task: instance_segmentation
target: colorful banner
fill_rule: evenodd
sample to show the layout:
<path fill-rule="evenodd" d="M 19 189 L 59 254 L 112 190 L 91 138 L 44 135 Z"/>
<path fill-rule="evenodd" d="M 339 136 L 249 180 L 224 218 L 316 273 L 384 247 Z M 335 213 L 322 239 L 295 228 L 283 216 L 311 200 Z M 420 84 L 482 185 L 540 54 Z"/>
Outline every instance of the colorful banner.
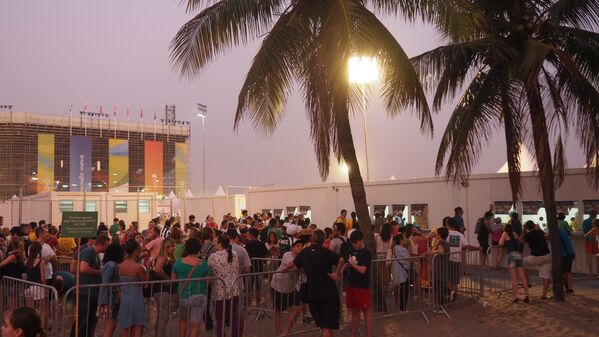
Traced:
<path fill-rule="evenodd" d="M 494 204 L 494 209 L 496 214 L 509 215 L 511 210 L 512 210 L 513 202 L 511 201 L 495 201 Z"/>
<path fill-rule="evenodd" d="M 54 182 L 54 166 L 55 144 L 55 138 L 54 134 L 48 134 L 40 133 L 38 136 L 38 148 L 37 171 L 37 193 L 48 192 L 53 190 Z"/>
<path fill-rule="evenodd" d="M 129 152 L 128 141 L 123 139 L 109 139 L 109 189 L 120 187 L 128 184 L 129 180 L 128 170 L 129 168 Z"/>
<path fill-rule="evenodd" d="M 70 136 L 70 191 L 79 192 L 85 190 L 87 192 L 91 191 L 92 173 L 92 147 L 91 138 L 84 136 Z"/>
<path fill-rule="evenodd" d="M 175 172 L 176 194 L 181 197 L 185 194 L 188 184 L 188 169 L 187 165 L 188 161 L 188 144 L 184 143 L 175 143 Z"/>
<path fill-rule="evenodd" d="M 563 213 L 567 216 L 572 208 L 574 207 L 574 202 L 572 201 L 556 201 L 556 208 L 558 213 Z"/>
<path fill-rule="evenodd" d="M 164 183 L 163 178 L 163 143 L 158 141 L 144 141 L 144 159 L 145 187 L 146 192 L 155 192 L 159 194 L 163 194 L 163 187 Z"/>

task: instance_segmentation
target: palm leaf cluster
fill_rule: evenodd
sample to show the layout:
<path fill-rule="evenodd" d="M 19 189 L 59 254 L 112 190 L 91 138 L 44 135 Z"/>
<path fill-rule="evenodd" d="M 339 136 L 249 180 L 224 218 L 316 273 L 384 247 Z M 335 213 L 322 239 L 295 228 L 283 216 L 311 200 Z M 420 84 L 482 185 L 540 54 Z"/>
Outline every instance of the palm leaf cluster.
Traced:
<path fill-rule="evenodd" d="M 599 152 L 599 35 L 594 31 L 599 25 L 599 2 L 591 0 L 529 0 L 499 1 L 477 0 L 449 0 L 444 2 L 428 1 L 413 1 L 422 18 L 434 24 L 446 39 L 446 45 L 412 58 L 426 87 L 434 90 L 433 109 L 439 109 L 443 103 L 460 93 L 461 97 L 452 114 L 442 138 L 437 158 L 436 171 L 440 174 L 444 167 L 446 177 L 457 182 L 469 174 L 495 130 L 503 126 L 507 148 L 507 156 L 514 201 L 518 200 L 521 194 L 519 154 L 522 143 L 534 147 L 541 176 L 548 172 L 555 176 L 554 183 L 558 186 L 563 180 L 565 166 L 564 141 L 571 129 L 579 142 L 589 163 Z M 589 179 L 595 188 L 599 187 L 599 169 L 588 167 Z"/>
<path fill-rule="evenodd" d="M 323 179 L 328 176 L 331 152 L 339 159 L 343 158 L 338 134 L 340 116 L 346 115 L 356 107 L 359 100 L 359 91 L 348 83 L 347 62 L 352 55 L 367 55 L 377 57 L 382 73 L 383 97 L 390 115 L 395 115 L 405 108 L 411 108 L 418 114 L 423 131 L 432 132 L 432 122 L 425 96 L 417 74 L 406 54 L 393 36 L 361 0 L 324 1 L 304 0 L 297 1 L 267 0 L 233 0 L 211 1 L 189 0 L 186 5 L 189 12 L 204 8 L 180 29 L 172 43 L 172 57 L 175 66 L 182 74 L 192 77 L 198 75 L 206 65 L 231 48 L 259 37 L 264 37 L 247 74 L 239 96 L 235 119 L 235 128 L 244 119 L 249 119 L 257 130 L 267 134 L 273 131 L 283 116 L 287 99 L 295 86 L 302 93 L 311 127 L 311 133 L 320 173 Z"/>

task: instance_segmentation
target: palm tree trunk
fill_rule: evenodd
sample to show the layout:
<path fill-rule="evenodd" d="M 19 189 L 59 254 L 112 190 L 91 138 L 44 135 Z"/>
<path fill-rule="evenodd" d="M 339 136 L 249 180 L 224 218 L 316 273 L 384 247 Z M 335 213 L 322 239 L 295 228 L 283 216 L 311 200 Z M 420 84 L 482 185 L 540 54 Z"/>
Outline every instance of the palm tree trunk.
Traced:
<path fill-rule="evenodd" d="M 560 252 L 559 229 L 558 230 L 557 211 L 555 201 L 555 191 L 554 176 L 546 117 L 544 111 L 541 98 L 538 87 L 536 86 L 527 92 L 527 96 L 531 117 L 535 150 L 541 183 L 544 204 L 550 236 L 550 240 L 552 255 L 553 293 L 555 298 L 560 301 L 565 301 L 564 291 L 562 267 Z"/>
<path fill-rule="evenodd" d="M 337 138 L 341 154 L 349 169 L 348 176 L 355 208 L 360 226 L 360 230 L 364 232 L 366 246 L 371 252 L 373 257 L 376 256 L 376 249 L 374 237 L 374 232 L 369 212 L 364 185 L 355 151 L 349 119 L 348 109 L 346 105 L 345 111 L 337 111 L 336 120 Z"/>

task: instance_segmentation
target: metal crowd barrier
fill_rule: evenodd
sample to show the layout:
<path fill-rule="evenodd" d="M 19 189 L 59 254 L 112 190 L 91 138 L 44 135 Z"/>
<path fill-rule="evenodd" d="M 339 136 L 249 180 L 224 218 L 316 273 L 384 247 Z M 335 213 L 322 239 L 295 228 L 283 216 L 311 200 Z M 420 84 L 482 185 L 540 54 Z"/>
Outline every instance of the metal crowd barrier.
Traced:
<path fill-rule="evenodd" d="M 59 298 L 56 289 L 51 286 L 5 276 L 1 278 L 0 297 L 0 313 L 3 317 L 9 311 L 22 306 L 26 306 L 34 308 L 39 312 L 42 319 L 42 325 L 48 332 L 48 336 L 61 336 L 58 332 L 53 323 L 59 320 L 58 311 L 58 306 Z"/>
<path fill-rule="evenodd" d="M 70 256 L 57 256 L 57 265 L 55 271 L 70 272 L 70 268 L 71 262 L 74 259 Z"/>

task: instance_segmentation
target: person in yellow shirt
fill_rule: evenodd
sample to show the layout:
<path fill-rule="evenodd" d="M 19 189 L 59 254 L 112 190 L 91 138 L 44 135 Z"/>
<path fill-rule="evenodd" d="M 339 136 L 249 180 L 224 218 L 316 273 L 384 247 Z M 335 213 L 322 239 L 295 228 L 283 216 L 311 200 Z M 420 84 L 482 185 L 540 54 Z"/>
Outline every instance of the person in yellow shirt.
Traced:
<path fill-rule="evenodd" d="M 352 227 L 352 222 L 347 220 L 347 211 L 346 209 L 342 209 L 340 213 L 340 216 L 336 219 L 335 223 L 341 223 L 345 224 L 346 228 L 346 231 L 351 229 Z"/>
<path fill-rule="evenodd" d="M 433 252 L 437 250 L 437 247 L 441 239 L 439 235 L 438 234 L 438 229 L 443 227 L 447 228 L 447 222 L 450 217 L 445 217 L 442 221 L 442 226 L 433 228 L 429 234 L 428 237 L 430 247 Z"/>
<path fill-rule="evenodd" d="M 76 244 L 74 238 L 71 238 L 62 237 L 58 238 L 58 246 L 57 255 L 60 256 L 68 256 L 68 257 L 72 256 L 76 247 Z"/>

